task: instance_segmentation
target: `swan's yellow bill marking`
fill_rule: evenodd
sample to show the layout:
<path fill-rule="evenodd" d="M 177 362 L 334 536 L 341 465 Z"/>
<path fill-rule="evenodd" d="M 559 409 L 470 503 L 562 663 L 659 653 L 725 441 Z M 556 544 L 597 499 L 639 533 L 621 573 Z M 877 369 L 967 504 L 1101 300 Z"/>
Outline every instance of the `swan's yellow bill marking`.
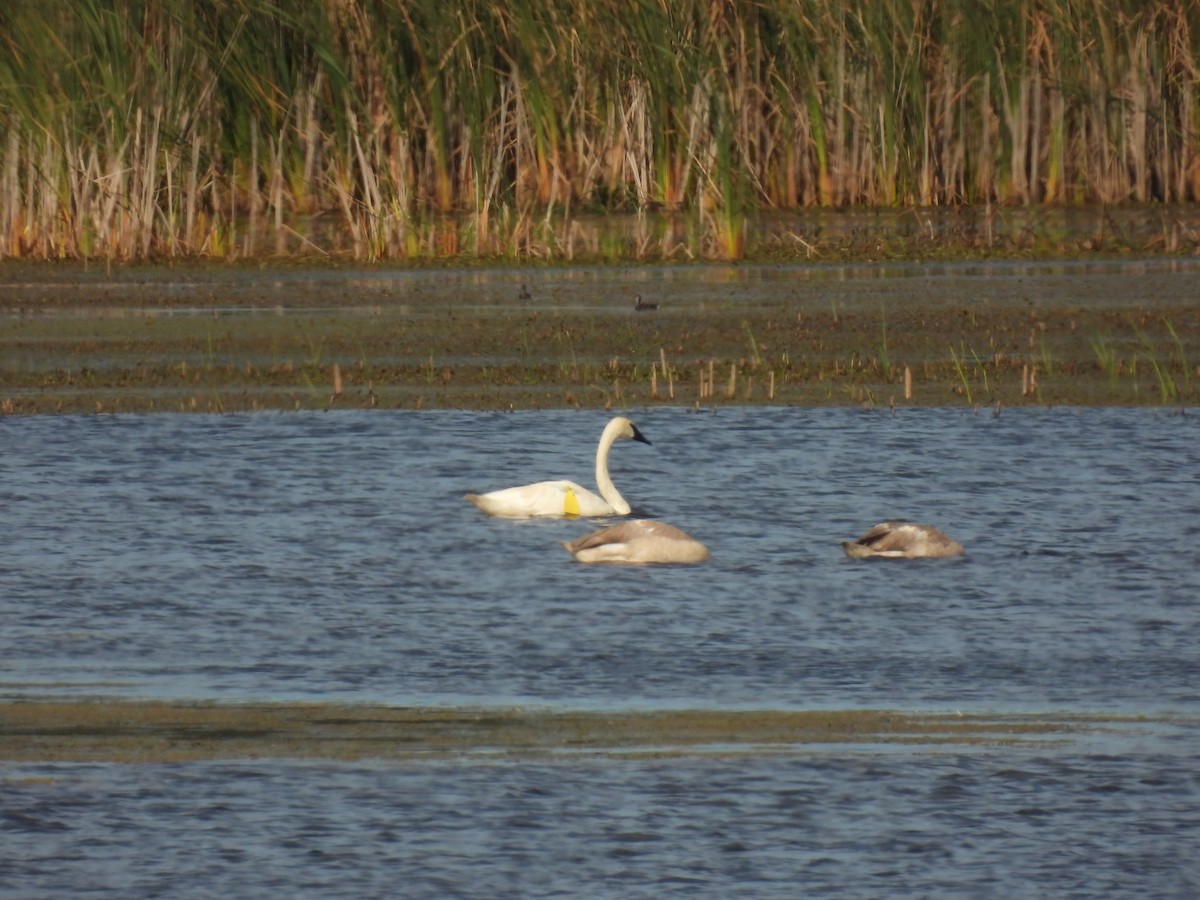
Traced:
<path fill-rule="evenodd" d="M 578 516 L 580 513 L 580 505 L 577 497 L 572 488 L 568 487 L 565 491 L 563 504 L 564 514 L 567 516 Z"/>

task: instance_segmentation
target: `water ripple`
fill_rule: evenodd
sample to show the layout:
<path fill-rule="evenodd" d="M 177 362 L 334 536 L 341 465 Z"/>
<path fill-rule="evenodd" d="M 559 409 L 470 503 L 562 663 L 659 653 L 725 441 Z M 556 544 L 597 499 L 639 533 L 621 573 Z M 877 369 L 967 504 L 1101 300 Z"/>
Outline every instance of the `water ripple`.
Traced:
<path fill-rule="evenodd" d="M 586 568 L 556 546 L 594 523 L 487 520 L 461 494 L 557 476 L 588 482 L 603 413 L 346 412 L 306 415 L 47 417 L 0 419 L 0 499 L 8 542 L 0 562 L 0 680 L 8 697 L 93 694 L 235 701 L 339 699 L 394 704 L 532 704 L 589 708 L 721 707 L 1043 710 L 1161 715 L 1193 711 L 1200 700 L 1200 543 L 1200 418 L 1142 409 L 1010 409 L 1000 418 L 959 410 L 722 409 L 715 415 L 654 408 L 630 413 L 654 445 L 618 447 L 613 476 L 637 509 L 681 525 L 711 546 L 713 561 L 697 568 Z M 1194 728 L 1127 739 L 1107 750 L 954 752 L 831 750 L 777 757 L 534 761 L 452 760 L 424 765 L 294 765 L 271 761 L 164 766 L 5 766 L 0 893 L 17 898 L 95 892 L 117 896 L 384 895 L 433 896 L 688 896 L 1021 896 L 1196 896 L 1200 781 Z M 891 516 L 936 522 L 965 543 L 961 560 L 866 564 L 844 558 L 837 543 Z"/>
<path fill-rule="evenodd" d="M 282 698 L 337 694 L 387 702 L 514 701 L 627 704 L 1038 705 L 1051 696 L 1085 707 L 1170 709 L 1200 687 L 1187 647 L 1199 636 L 1187 602 L 1198 593 L 1198 547 L 1185 537 L 1200 511 L 1197 420 L 1142 410 L 1013 410 L 1000 419 L 960 410 L 905 410 L 896 416 L 856 410 L 727 410 L 699 416 L 662 408 L 634 414 L 655 445 L 617 448 L 614 476 L 641 511 L 681 524 L 713 547 L 713 563 L 692 569 L 601 569 L 573 565 L 556 543 L 585 531 L 586 523 L 489 521 L 460 499 L 464 491 L 564 475 L 590 481 L 592 447 L 602 414 L 342 413 L 308 415 L 53 417 L 5 421 L 3 503 L 11 537 L 1 572 L 0 672 L 13 690 L 28 682 L 129 681 L 134 694 Z M 836 543 L 889 516 L 935 521 L 964 541 L 970 553 L 959 561 L 866 566 L 843 559 Z"/>

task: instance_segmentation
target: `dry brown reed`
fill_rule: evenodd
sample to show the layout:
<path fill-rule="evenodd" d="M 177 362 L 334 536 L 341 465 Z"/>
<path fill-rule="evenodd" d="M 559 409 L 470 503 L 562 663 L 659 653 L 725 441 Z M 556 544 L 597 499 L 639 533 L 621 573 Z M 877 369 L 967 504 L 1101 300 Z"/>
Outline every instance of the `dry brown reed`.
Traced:
<path fill-rule="evenodd" d="M 200 5 L 180 0 L 11 0 L 0 15 L 0 257 L 142 259 L 149 257 L 338 253 L 366 259 L 452 256 L 737 258 L 746 253 L 749 218 L 760 210 L 810 207 L 1179 202 L 1200 199 L 1200 5 L 1126 0 L 982 4 L 960 0 L 889 4 L 805 0 L 776 4 L 699 0 L 635 5 L 611 0 L 566 5 L 548 0 L 414 0 L 405 4 L 245 0 Z M 588 225 L 594 212 L 674 211 L 680 218 L 615 239 Z"/>

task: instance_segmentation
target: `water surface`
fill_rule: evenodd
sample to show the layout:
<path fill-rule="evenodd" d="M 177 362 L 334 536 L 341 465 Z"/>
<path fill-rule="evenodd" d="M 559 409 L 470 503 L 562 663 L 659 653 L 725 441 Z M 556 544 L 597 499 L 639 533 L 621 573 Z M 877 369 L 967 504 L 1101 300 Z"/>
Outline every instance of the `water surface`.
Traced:
<path fill-rule="evenodd" d="M 622 442 L 612 454 L 613 476 L 639 514 L 669 520 L 710 544 L 713 561 L 696 568 L 590 568 L 573 563 L 557 544 L 599 523 L 487 519 L 461 494 L 559 476 L 592 484 L 594 445 L 607 414 L 558 411 L 519 414 L 350 412 L 306 415 L 47 417 L 3 422 L 3 496 L 8 547 L 0 571 L 6 626 L 0 639 L 0 677 L 18 694 L 45 684 L 128 696 L 347 700 L 401 704 L 524 703 L 617 706 L 966 706 L 975 709 L 1101 708 L 1111 712 L 1179 711 L 1200 698 L 1196 597 L 1200 592 L 1200 417 L 1142 410 L 899 411 L 725 409 L 715 412 L 633 411 L 653 446 Z M 844 559 L 837 544 L 892 516 L 935 522 L 969 547 L 963 560 L 866 565 Z"/>
<path fill-rule="evenodd" d="M 557 544 L 598 522 L 487 520 L 461 494 L 559 476 L 588 483 L 604 412 L 352 412 L 210 416 L 31 417 L 0 420 L 0 499 L 7 543 L 0 565 L 0 682 L 6 697 L 176 698 L 582 708 L 876 708 L 1113 714 L 1151 718 L 1125 735 L 1039 748 L 833 747 L 773 756 L 698 754 L 676 758 L 444 759 L 427 763 L 304 764 L 259 760 L 170 765 L 5 765 L 0 888 L 6 896 L 49 896 L 93 887 L 116 896 L 300 893 L 315 896 L 393 894 L 401 882 L 410 896 L 695 895 L 980 896 L 1194 896 L 1200 882 L 1191 849 L 1200 835 L 1200 736 L 1192 722 L 1200 695 L 1200 416 L 1147 409 L 887 410 L 725 408 L 698 414 L 666 409 L 629 411 L 653 446 L 626 443 L 613 450 L 613 477 L 639 514 L 670 520 L 709 544 L 714 559 L 703 567 L 591 568 L 574 563 Z M 903 563 L 847 561 L 837 543 L 890 516 L 935 522 L 968 546 L 965 559 Z"/>

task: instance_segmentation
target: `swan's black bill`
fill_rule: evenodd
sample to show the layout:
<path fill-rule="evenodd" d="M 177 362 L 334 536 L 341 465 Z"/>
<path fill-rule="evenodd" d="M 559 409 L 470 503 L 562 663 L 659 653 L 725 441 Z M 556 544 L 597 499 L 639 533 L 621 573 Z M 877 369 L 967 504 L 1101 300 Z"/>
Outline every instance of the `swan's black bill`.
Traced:
<path fill-rule="evenodd" d="M 636 426 L 630 423 L 633 430 L 633 434 L 632 439 L 646 444 L 651 446 L 651 443 L 640 431 Z"/>

